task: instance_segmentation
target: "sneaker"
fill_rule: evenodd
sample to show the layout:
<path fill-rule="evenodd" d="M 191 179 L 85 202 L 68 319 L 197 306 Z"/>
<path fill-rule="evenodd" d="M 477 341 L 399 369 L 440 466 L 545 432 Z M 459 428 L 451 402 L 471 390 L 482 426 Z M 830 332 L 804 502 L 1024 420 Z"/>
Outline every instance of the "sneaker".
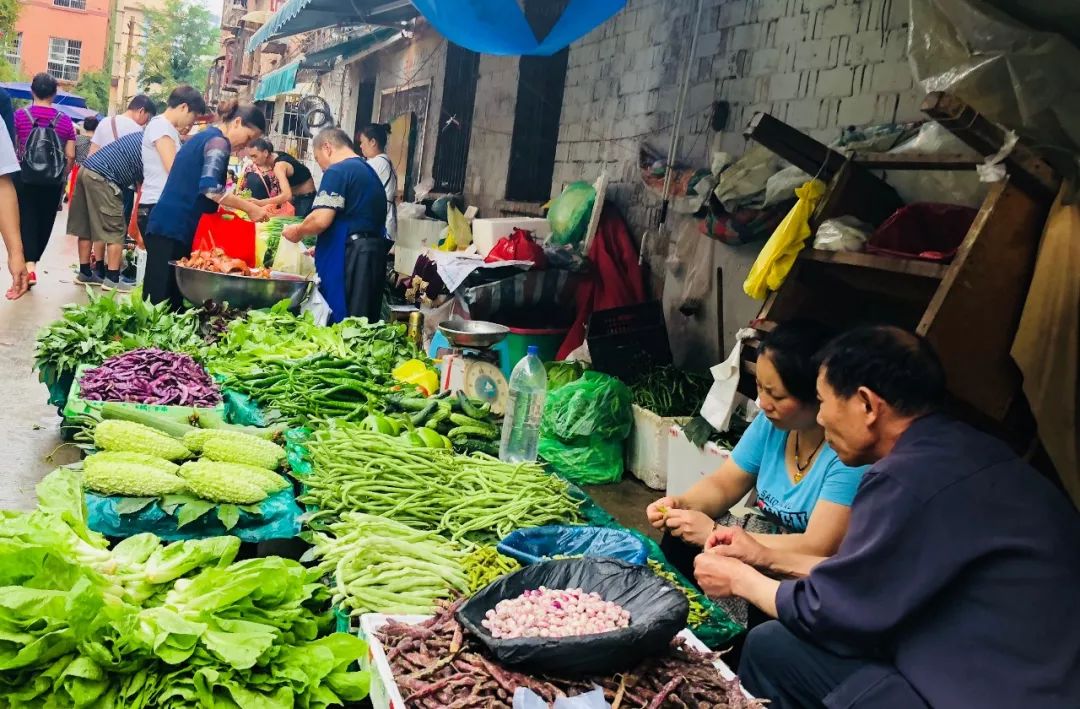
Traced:
<path fill-rule="evenodd" d="M 93 272 L 88 276 L 83 274 L 81 270 L 76 272 L 75 278 L 74 282 L 81 285 L 98 286 L 102 285 L 104 279 L 95 273 Z"/>
<path fill-rule="evenodd" d="M 103 292 L 114 291 L 122 293 L 127 293 L 131 291 L 133 286 L 122 279 L 119 282 L 106 279 L 101 282 L 101 289 Z"/>
<path fill-rule="evenodd" d="M 126 284 L 129 288 L 133 288 L 136 284 L 136 278 L 126 276 L 121 273 L 120 280 L 120 284 Z"/>

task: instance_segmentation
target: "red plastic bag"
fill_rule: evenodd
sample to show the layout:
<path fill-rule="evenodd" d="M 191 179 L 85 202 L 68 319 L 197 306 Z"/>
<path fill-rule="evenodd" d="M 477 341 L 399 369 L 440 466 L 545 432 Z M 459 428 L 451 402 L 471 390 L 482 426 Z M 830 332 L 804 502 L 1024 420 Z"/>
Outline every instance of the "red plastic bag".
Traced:
<path fill-rule="evenodd" d="M 978 213 L 975 209 L 959 205 L 932 203 L 914 203 L 901 208 L 882 224 L 869 239 L 865 249 L 868 253 L 941 262 L 949 262 L 955 255 Z"/>
<path fill-rule="evenodd" d="M 255 224 L 229 211 L 221 210 L 217 213 L 202 215 L 193 242 L 193 251 L 222 248 L 228 256 L 245 261 L 249 267 L 255 267 Z"/>
<path fill-rule="evenodd" d="M 531 261 L 536 269 L 544 269 L 546 265 L 546 257 L 542 247 L 533 240 L 531 232 L 516 227 L 509 236 L 504 237 L 497 242 L 485 259 L 486 264 L 502 261 Z"/>

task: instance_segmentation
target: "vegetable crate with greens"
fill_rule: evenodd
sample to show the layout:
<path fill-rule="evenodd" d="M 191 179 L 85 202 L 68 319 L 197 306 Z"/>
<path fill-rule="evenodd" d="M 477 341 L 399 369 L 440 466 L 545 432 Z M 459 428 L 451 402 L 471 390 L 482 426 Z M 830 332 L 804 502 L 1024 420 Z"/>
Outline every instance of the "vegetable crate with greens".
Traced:
<path fill-rule="evenodd" d="M 33 512 L 6 512 L 0 519 L 0 623 L 11 629 L 0 646 L 0 706 L 16 708 L 181 709 L 330 707 L 364 699 L 369 685 L 368 673 L 352 671 L 354 663 L 366 655 L 366 643 L 355 636 L 333 633 L 328 591 L 299 563 L 274 556 L 235 562 L 240 542 L 231 536 L 163 544 L 152 533 L 130 537 L 109 550 L 104 538 L 88 529 L 77 472 L 61 469 L 47 476 L 38 487 L 39 507 Z"/>
<path fill-rule="evenodd" d="M 155 347 L 180 353 L 197 354 L 203 346 L 198 311 L 190 310 L 173 314 L 167 304 L 152 305 L 143 300 L 137 289 L 129 299 L 119 298 L 113 293 L 106 295 L 88 294 L 89 304 L 65 306 L 62 317 L 41 330 L 37 335 L 34 367 L 38 371 L 40 380 L 50 389 L 50 404 L 62 407 L 71 386 L 71 381 L 80 365 L 97 365 L 111 357 L 134 349 Z"/>

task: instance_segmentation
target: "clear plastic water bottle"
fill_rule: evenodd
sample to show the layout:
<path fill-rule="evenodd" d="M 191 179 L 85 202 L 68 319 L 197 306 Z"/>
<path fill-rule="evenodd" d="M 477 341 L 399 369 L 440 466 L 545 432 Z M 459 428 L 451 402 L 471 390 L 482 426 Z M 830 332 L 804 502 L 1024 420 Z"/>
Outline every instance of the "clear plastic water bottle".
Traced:
<path fill-rule="evenodd" d="M 526 357 L 522 358 L 514 368 L 509 381 L 509 395 L 503 425 L 499 459 L 505 462 L 534 462 L 537 456 L 540 428 L 547 388 L 546 371 L 538 355 L 538 347 L 529 345 Z"/>

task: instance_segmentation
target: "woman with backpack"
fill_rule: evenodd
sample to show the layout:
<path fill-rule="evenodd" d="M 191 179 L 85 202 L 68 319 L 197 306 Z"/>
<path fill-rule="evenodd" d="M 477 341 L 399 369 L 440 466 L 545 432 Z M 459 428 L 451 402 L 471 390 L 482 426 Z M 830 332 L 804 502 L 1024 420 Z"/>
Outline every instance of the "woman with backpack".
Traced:
<path fill-rule="evenodd" d="M 398 186 L 396 173 L 392 162 L 385 150 L 389 138 L 390 124 L 369 124 L 359 131 L 359 148 L 369 164 L 376 172 L 386 194 L 386 208 L 385 237 L 393 242 L 396 238 L 397 226 L 396 201 Z"/>
<path fill-rule="evenodd" d="M 40 259 L 48 243 L 61 202 L 65 175 L 74 163 L 76 133 L 71 119 L 52 106 L 59 87 L 55 78 L 46 73 L 39 73 L 31 81 L 32 105 L 15 112 L 15 125 L 20 166 L 20 180 L 18 198 L 21 223 L 21 233 L 30 286 L 36 285 L 36 264 Z"/>

